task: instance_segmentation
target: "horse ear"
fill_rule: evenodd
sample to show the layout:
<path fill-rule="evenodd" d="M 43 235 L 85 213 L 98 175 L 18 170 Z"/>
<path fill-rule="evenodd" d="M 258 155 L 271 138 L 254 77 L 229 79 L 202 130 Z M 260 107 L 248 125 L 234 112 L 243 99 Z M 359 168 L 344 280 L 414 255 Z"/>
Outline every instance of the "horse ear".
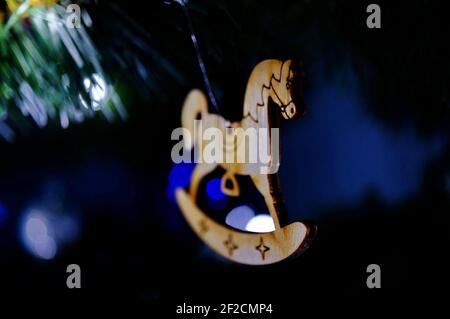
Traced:
<path fill-rule="evenodd" d="M 293 60 L 288 60 L 284 62 L 283 65 L 282 73 L 288 75 L 289 77 L 289 71 L 292 70 L 295 64 L 295 61 Z"/>
<path fill-rule="evenodd" d="M 303 86 L 304 72 L 302 67 L 302 63 L 293 60 L 289 60 L 290 62 L 290 69 L 293 73 L 292 85 L 290 89 L 291 96 L 294 104 L 296 108 L 296 117 L 303 116 L 306 112 L 306 106 L 304 101 L 303 92 Z"/>

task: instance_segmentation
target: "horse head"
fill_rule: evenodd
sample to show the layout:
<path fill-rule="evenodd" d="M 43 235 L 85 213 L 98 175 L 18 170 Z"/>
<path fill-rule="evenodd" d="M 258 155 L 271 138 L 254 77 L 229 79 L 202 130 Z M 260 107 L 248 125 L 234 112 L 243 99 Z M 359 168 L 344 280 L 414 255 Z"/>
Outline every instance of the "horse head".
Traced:
<path fill-rule="evenodd" d="M 302 72 L 300 70 L 300 66 L 291 59 L 281 63 L 281 68 L 278 74 L 274 74 L 271 80 L 270 86 L 271 86 L 270 96 L 275 103 L 280 107 L 281 114 L 286 119 L 292 119 L 304 114 L 305 110 L 302 94 L 301 83 Z"/>

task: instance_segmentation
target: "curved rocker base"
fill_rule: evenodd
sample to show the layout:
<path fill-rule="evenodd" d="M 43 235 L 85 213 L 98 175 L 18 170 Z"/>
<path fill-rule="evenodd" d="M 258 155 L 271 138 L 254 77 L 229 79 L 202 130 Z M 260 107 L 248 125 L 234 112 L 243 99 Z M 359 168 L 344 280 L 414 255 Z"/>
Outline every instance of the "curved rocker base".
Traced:
<path fill-rule="evenodd" d="M 310 241 L 311 229 L 303 223 L 299 222 L 295 222 L 268 233 L 254 233 L 237 230 L 220 224 L 213 220 L 199 209 L 184 189 L 178 188 L 176 191 L 176 199 L 181 210 L 184 216 L 192 228 L 201 239 L 212 249 L 224 257 L 238 263 L 253 265 L 263 265 L 275 263 L 302 252 L 307 249 Z"/>

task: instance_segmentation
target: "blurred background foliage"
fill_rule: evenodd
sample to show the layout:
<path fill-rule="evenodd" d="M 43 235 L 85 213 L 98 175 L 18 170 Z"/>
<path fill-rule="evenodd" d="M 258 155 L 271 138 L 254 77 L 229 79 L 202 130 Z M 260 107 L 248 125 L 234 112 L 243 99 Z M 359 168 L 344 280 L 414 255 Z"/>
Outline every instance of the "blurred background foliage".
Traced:
<path fill-rule="evenodd" d="M 237 118 L 239 114 L 233 114 L 233 108 L 239 108 L 248 73 L 257 62 L 268 57 L 295 58 L 304 62 L 306 73 L 321 59 L 326 76 L 333 74 L 348 61 L 356 71 L 360 87 L 365 93 L 368 111 L 392 128 L 411 121 L 425 135 L 447 125 L 449 108 L 448 85 L 449 77 L 448 44 L 438 35 L 449 26 L 444 2 L 417 0 L 411 2 L 379 3 L 384 9 L 381 30 L 369 30 L 365 25 L 365 3 L 360 1 L 261 1 L 257 3 L 250 1 L 193 1 L 187 3 L 213 85 L 225 115 Z M 123 85 L 158 102 L 173 102 L 173 91 L 183 95 L 192 85 L 202 86 L 186 21 L 179 4 L 174 1 L 153 1 L 145 6 L 118 1 L 84 2 L 80 4 L 92 17 L 93 25 L 85 30 L 93 40 L 95 53 L 99 58 L 98 64 L 107 71 L 102 74 L 113 88 Z M 63 44 L 53 48 L 49 29 L 28 17 L 14 24 L 16 29 L 2 36 L 2 86 L 1 101 L 2 115 L 8 109 L 11 117 L 20 122 L 20 118 L 9 105 L 16 103 L 13 96 L 20 96 L 21 81 L 26 80 L 38 97 L 42 96 L 48 110 L 62 108 L 68 96 L 76 110 L 83 110 L 78 94 L 82 93 L 86 100 L 90 97 L 84 90 L 82 81 L 94 72 L 87 50 L 80 55 L 89 62 L 80 70 Z M 42 8 L 30 6 L 29 11 L 40 8 L 36 16 L 42 15 Z M 61 80 L 64 74 L 68 76 L 70 85 Z M 33 73 L 27 75 L 26 69 L 32 69 Z"/>

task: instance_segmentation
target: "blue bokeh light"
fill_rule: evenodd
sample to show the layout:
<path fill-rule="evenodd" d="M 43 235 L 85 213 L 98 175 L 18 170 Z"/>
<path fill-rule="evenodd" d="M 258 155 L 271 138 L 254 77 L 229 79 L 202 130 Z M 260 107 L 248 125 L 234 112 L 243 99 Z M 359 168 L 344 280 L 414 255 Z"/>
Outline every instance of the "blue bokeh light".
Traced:
<path fill-rule="evenodd" d="M 6 207 L 3 203 L 0 202 L 0 227 L 4 222 L 5 224 L 8 215 L 8 211 Z"/>
<path fill-rule="evenodd" d="M 170 172 L 168 177 L 167 196 L 172 202 L 176 202 L 175 196 L 175 192 L 177 188 L 185 188 L 189 186 L 191 176 L 192 172 L 195 167 L 195 163 L 181 163 L 177 164 L 174 164 Z"/>
<path fill-rule="evenodd" d="M 214 200 L 222 200 L 227 196 L 222 192 L 221 187 L 221 179 L 217 178 L 215 178 L 210 180 L 207 184 L 206 188 L 206 192 L 208 197 Z"/>

